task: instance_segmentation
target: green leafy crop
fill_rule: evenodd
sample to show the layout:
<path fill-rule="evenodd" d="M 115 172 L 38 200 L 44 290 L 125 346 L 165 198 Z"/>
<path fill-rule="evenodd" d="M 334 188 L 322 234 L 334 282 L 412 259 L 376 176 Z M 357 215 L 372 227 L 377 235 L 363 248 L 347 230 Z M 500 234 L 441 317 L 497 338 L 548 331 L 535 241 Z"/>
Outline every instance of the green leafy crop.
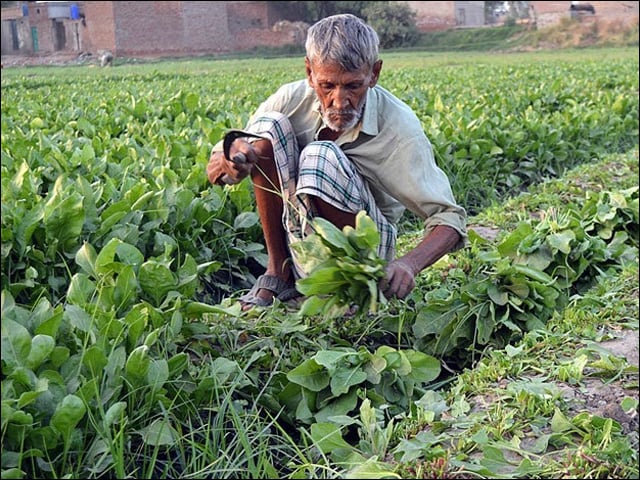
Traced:
<path fill-rule="evenodd" d="M 355 228 L 347 225 L 341 230 L 329 221 L 321 217 L 315 218 L 312 224 L 315 232 L 301 241 L 290 245 L 308 276 L 297 281 L 296 285 L 299 292 L 307 297 L 300 310 L 300 316 L 323 314 L 329 316 L 339 316 L 355 305 L 359 312 L 376 312 L 379 303 L 387 301 L 379 291 L 378 283 L 384 275 L 386 261 L 377 254 L 380 237 L 376 224 L 363 210 L 356 215 Z"/>

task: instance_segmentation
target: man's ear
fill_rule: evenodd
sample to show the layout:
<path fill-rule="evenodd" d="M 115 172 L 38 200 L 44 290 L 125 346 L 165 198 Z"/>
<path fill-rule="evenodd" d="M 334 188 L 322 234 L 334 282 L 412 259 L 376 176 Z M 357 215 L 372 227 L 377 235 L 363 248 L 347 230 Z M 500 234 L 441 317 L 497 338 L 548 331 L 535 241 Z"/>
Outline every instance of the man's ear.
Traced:
<path fill-rule="evenodd" d="M 312 77 L 311 63 L 308 57 L 305 56 L 305 69 L 307 80 L 310 86 L 312 86 L 312 80 L 311 75 Z"/>
<path fill-rule="evenodd" d="M 383 60 L 377 60 L 374 64 L 372 70 L 372 77 L 370 82 L 369 87 L 372 88 L 377 84 L 380 74 L 382 67 Z"/>

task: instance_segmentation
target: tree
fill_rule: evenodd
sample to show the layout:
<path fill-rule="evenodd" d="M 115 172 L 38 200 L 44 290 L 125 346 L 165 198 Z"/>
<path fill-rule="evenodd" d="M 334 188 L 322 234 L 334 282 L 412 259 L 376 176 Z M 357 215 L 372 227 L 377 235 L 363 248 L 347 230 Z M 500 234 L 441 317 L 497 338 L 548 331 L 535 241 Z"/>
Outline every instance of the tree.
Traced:
<path fill-rule="evenodd" d="M 377 32 L 380 38 L 380 43 L 383 48 L 390 48 L 415 45 L 420 36 L 415 22 L 416 13 L 405 2 L 373 1 L 329 1 L 321 2 L 289 1 L 287 2 L 275 2 L 282 11 L 288 12 L 288 20 L 294 21 L 299 20 L 312 24 L 321 19 L 335 14 L 348 13 L 358 16 L 368 22 Z"/>
<path fill-rule="evenodd" d="M 362 12 L 364 17 L 367 21 L 376 31 L 380 39 L 380 44 L 382 48 L 390 48 L 405 47 L 415 45 L 419 39 L 419 33 L 416 24 L 416 12 L 409 7 L 407 3 L 399 2 L 367 2 L 368 6 Z"/>
<path fill-rule="evenodd" d="M 319 2 L 297 1 L 276 2 L 301 17 L 296 19 L 312 24 L 323 18 L 336 14 L 345 13 L 349 13 L 364 18 L 363 12 L 368 5 L 372 3 L 380 3 L 387 4 L 387 1 L 380 2 L 360 1 L 325 1 Z"/>

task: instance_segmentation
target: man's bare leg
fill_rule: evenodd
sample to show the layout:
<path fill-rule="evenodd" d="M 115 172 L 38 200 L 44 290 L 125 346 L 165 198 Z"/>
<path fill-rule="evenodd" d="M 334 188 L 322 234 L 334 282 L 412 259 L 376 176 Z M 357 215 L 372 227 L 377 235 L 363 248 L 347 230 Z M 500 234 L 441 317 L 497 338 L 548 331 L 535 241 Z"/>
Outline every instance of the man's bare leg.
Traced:
<path fill-rule="evenodd" d="M 269 140 L 258 140 L 253 145 L 258 155 L 261 159 L 258 165 L 251 174 L 255 195 L 258 213 L 261 220 L 268 258 L 265 274 L 276 276 L 287 282 L 293 282 L 293 269 L 289 263 L 290 255 L 287 242 L 287 235 L 282 224 L 283 202 L 281 195 L 281 187 L 275 164 L 272 146 Z M 355 226 L 355 214 L 343 211 L 317 197 L 310 197 L 314 215 L 320 216 L 330 221 L 341 229 L 346 225 Z M 266 289 L 260 289 L 255 293 L 260 298 L 268 300 L 273 298 L 273 292 Z"/>
<path fill-rule="evenodd" d="M 314 216 L 318 216 L 330 221 L 337 227 L 340 229 L 347 225 L 355 227 L 356 215 L 352 213 L 341 210 L 319 198 L 319 197 L 310 196 L 310 199 L 314 213 Z"/>
<path fill-rule="evenodd" d="M 287 236 L 282 223 L 283 203 L 280 183 L 275 164 L 272 146 L 270 140 L 257 140 L 253 145 L 258 155 L 261 159 L 252 172 L 251 177 L 254 187 L 257 210 L 262 224 L 268 258 L 265 274 L 276 276 L 287 282 L 291 282 L 293 278 L 293 270 L 288 261 L 290 256 L 287 243 Z M 261 288 L 255 295 L 266 300 L 273 298 L 273 292 Z"/>

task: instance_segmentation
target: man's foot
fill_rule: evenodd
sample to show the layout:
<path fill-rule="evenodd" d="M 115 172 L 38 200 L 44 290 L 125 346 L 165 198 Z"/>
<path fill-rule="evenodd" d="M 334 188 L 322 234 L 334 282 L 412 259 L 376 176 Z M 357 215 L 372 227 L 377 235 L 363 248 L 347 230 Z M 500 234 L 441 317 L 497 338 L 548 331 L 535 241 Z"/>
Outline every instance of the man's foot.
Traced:
<path fill-rule="evenodd" d="M 278 276 L 269 274 L 262 274 L 257 280 L 253 287 L 246 294 L 239 298 L 242 305 L 242 309 L 246 311 L 256 306 L 264 307 L 272 305 L 275 297 L 284 302 L 285 302 L 301 295 L 295 288 L 295 284 L 291 282 L 287 282 Z"/>

